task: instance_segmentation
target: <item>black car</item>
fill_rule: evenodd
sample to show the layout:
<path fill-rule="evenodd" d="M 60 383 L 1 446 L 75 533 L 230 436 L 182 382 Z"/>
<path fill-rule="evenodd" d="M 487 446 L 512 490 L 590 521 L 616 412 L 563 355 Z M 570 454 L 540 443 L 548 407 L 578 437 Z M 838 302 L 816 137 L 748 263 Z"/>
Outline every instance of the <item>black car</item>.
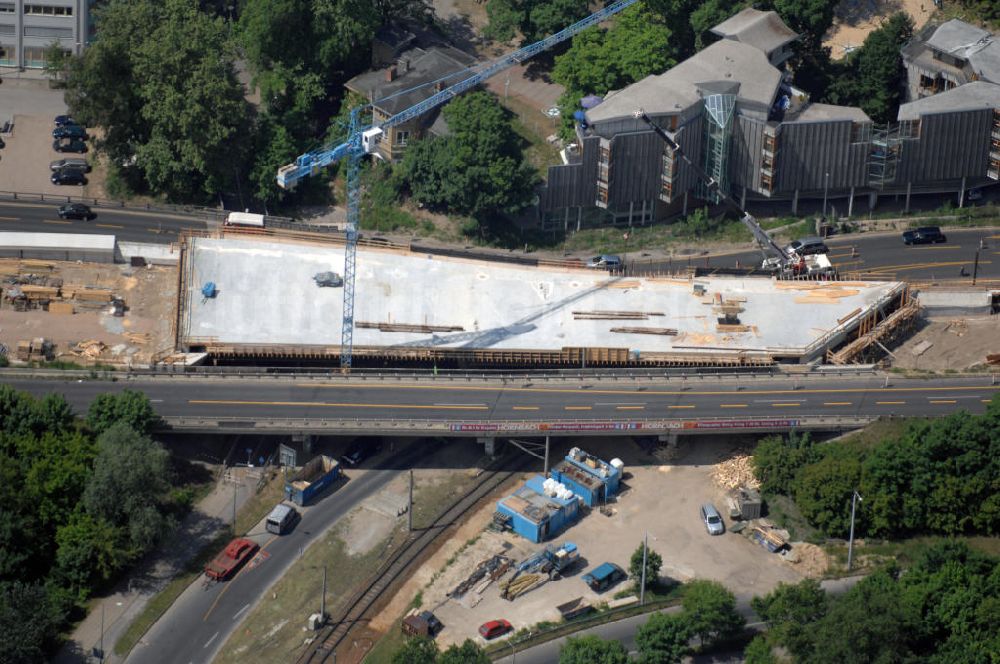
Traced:
<path fill-rule="evenodd" d="M 53 149 L 58 152 L 85 153 L 89 150 L 84 140 L 77 139 L 56 139 L 53 143 Z"/>
<path fill-rule="evenodd" d="M 64 138 L 72 138 L 87 139 L 86 129 L 78 125 L 63 125 L 55 128 L 52 133 L 53 138 L 59 139 Z"/>
<path fill-rule="evenodd" d="M 947 242 L 947 238 L 941 231 L 939 227 L 934 226 L 930 227 L 922 227 L 912 230 L 905 231 L 902 236 L 903 241 L 905 245 L 941 243 Z"/>
<path fill-rule="evenodd" d="M 57 171 L 68 167 L 83 171 L 88 174 L 92 169 L 91 164 L 84 158 L 73 158 L 62 158 L 50 162 L 50 171 Z"/>
<path fill-rule="evenodd" d="M 74 169 L 63 169 L 52 174 L 50 179 L 53 184 L 62 185 L 83 185 L 87 184 L 87 179 L 82 171 Z"/>
<path fill-rule="evenodd" d="M 73 125 L 77 124 L 75 120 L 70 116 L 68 115 L 57 115 L 54 119 L 54 124 L 58 127 L 69 125 Z"/>
<path fill-rule="evenodd" d="M 342 456 L 341 461 L 345 464 L 351 466 L 356 466 L 361 464 L 365 459 L 378 454 L 382 451 L 382 441 L 378 438 L 372 439 L 358 439 L 352 442 Z"/>
<path fill-rule="evenodd" d="M 74 219 L 89 220 L 94 219 L 96 215 L 89 206 L 78 203 L 68 203 L 58 207 L 58 216 L 63 219 Z"/>

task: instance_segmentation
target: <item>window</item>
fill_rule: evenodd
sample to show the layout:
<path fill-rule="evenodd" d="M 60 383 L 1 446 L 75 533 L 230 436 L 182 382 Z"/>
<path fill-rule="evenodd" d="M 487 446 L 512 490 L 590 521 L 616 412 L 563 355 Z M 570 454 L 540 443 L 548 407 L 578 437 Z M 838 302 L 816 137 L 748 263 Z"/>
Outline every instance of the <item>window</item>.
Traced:
<path fill-rule="evenodd" d="M 920 77 L 919 84 L 920 88 L 925 89 L 932 89 L 936 88 L 937 83 L 935 78 L 930 77 L 922 74 Z"/>
<path fill-rule="evenodd" d="M 991 151 L 1000 152 L 1000 138 L 995 137 L 991 139 Z"/>
<path fill-rule="evenodd" d="M 996 180 L 1000 180 L 1000 158 L 992 157 L 991 155 L 989 167 L 987 173 L 987 177 Z"/>
<path fill-rule="evenodd" d="M 58 16 L 73 16 L 73 8 L 64 6 L 38 5 L 26 5 L 24 7 L 24 15 L 31 15 Z"/>
<path fill-rule="evenodd" d="M 608 201 L 608 191 L 606 186 L 599 185 L 597 189 L 597 196 L 598 204 L 607 205 Z"/>
<path fill-rule="evenodd" d="M 767 193 L 773 193 L 773 178 L 770 174 L 762 173 L 761 176 L 761 189 Z"/>
<path fill-rule="evenodd" d="M 763 149 L 770 152 L 775 152 L 776 148 L 776 136 L 772 134 L 764 134 L 764 144 Z"/>
<path fill-rule="evenodd" d="M 15 8 L 13 2 L 0 2 L 0 13 L 15 13 Z"/>
<path fill-rule="evenodd" d="M 871 123 L 857 122 L 853 122 L 851 130 L 851 143 L 867 143 L 871 137 Z"/>
<path fill-rule="evenodd" d="M 0 35 L 15 35 L 16 33 L 15 26 L 6 24 L 0 24 Z"/>
<path fill-rule="evenodd" d="M 46 47 L 25 46 L 23 49 L 23 66 L 30 68 L 40 68 L 44 67 L 46 61 L 45 56 Z"/>
<path fill-rule="evenodd" d="M 0 66 L 13 66 L 17 65 L 15 56 L 16 52 L 16 48 L 14 45 L 0 42 Z"/>
<path fill-rule="evenodd" d="M 609 163 L 610 159 L 610 149 L 606 147 L 601 147 L 600 152 L 600 162 L 605 164 Z"/>
<path fill-rule="evenodd" d="M 31 37 L 44 37 L 60 39 L 73 39 L 73 28 L 44 27 L 36 26 L 24 26 L 24 35 Z"/>
<path fill-rule="evenodd" d="M 672 196 L 672 182 L 668 181 L 663 181 L 661 184 L 661 198 L 669 203 Z"/>
<path fill-rule="evenodd" d="M 900 122 L 899 135 L 901 139 L 918 139 L 920 136 L 920 119 L 916 120 L 906 120 Z"/>
<path fill-rule="evenodd" d="M 408 131 L 399 130 L 395 132 L 395 145 L 400 146 L 406 146 L 409 140 L 410 132 Z"/>
<path fill-rule="evenodd" d="M 672 154 L 664 154 L 662 161 L 663 165 L 662 175 L 668 178 L 672 178 L 674 173 L 674 159 Z"/>

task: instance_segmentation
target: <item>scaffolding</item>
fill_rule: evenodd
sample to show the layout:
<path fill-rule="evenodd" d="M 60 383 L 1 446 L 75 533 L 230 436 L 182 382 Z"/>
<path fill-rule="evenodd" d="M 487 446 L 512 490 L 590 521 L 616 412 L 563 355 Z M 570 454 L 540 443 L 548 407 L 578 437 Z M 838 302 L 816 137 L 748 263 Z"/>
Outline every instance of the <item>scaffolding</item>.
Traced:
<path fill-rule="evenodd" d="M 703 181 L 698 184 L 699 197 L 716 204 L 724 197 L 730 195 L 728 165 L 729 145 L 732 134 L 732 124 L 735 106 L 735 96 L 731 94 L 713 94 L 705 98 L 704 169 L 718 185 L 717 189 L 710 187 L 708 183 Z"/>
<path fill-rule="evenodd" d="M 889 122 L 884 126 L 873 127 L 868 158 L 868 176 L 869 186 L 880 190 L 895 182 L 896 174 L 901 146 L 900 128 L 898 124 Z"/>

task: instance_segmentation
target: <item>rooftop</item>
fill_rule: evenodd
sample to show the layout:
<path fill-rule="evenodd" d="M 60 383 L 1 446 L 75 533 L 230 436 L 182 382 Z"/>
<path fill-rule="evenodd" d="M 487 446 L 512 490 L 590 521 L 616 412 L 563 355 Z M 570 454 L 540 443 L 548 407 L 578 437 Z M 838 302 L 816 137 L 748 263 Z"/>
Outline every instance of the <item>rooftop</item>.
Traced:
<path fill-rule="evenodd" d="M 763 11 L 751 8 L 747 8 L 711 29 L 712 33 L 724 38 L 748 44 L 755 47 L 768 54 L 781 47 L 797 39 L 798 35 L 783 22 L 775 11 Z"/>
<path fill-rule="evenodd" d="M 525 485 L 515 491 L 513 495 L 504 498 L 499 501 L 507 507 L 537 524 L 544 522 L 548 516 L 557 512 L 566 505 L 576 501 L 576 496 L 565 499 L 544 495 L 542 488 L 543 479 L 539 474 L 528 480 Z"/>
<path fill-rule="evenodd" d="M 748 351 L 794 353 L 805 350 L 859 320 L 893 293 L 899 284 L 856 282 L 779 282 L 769 279 L 733 277 L 689 278 L 610 278 L 605 271 L 523 266 L 412 253 L 400 250 L 358 247 L 354 345 L 398 350 L 432 347 L 458 349 L 561 349 L 565 347 L 623 348 L 649 356 L 665 353 L 711 353 Z M 339 288 L 318 288 L 312 276 L 329 270 L 344 274 L 344 246 L 300 243 L 270 238 L 193 238 L 185 255 L 186 289 L 180 336 L 184 338 L 212 338 L 224 344 L 340 345 L 344 292 Z M 741 327 L 718 327 L 718 301 L 739 302 Z M 216 283 L 219 294 L 213 299 L 204 299 L 199 292 L 207 280 Z M 696 294 L 694 284 L 704 285 L 704 294 Z M 809 322 L 789 326 L 788 320 Z"/>
<path fill-rule="evenodd" d="M 391 115 L 406 109 L 428 98 L 437 91 L 432 83 L 442 80 L 444 86 L 452 85 L 463 78 L 457 74 L 463 72 L 476 62 L 473 58 L 455 48 L 444 46 L 432 46 L 426 50 L 419 48 L 413 48 L 402 53 L 394 64 L 387 68 L 363 73 L 349 80 L 346 84 L 347 88 L 375 101 L 375 106 L 384 113 Z M 395 78 L 390 82 L 388 72 L 395 67 Z"/>
<path fill-rule="evenodd" d="M 807 103 L 793 118 L 786 117 L 786 122 L 800 122 L 844 120 L 860 123 L 872 122 L 868 115 L 860 108 L 817 103 Z"/>
<path fill-rule="evenodd" d="M 566 460 L 562 460 L 553 467 L 553 472 L 558 472 L 568 476 L 581 485 L 593 491 L 601 488 L 606 483 L 592 473 L 586 472 L 574 464 Z"/>
<path fill-rule="evenodd" d="M 0 232 L 0 248 L 18 248 L 53 249 L 57 250 L 70 249 L 83 249 L 113 251 L 115 247 L 115 235 L 53 233 L 25 232 Z"/>
<path fill-rule="evenodd" d="M 981 81 L 974 81 L 954 88 L 950 90 L 907 103 L 900 106 L 897 117 L 900 121 L 918 119 L 921 115 L 939 113 L 989 109 L 1000 109 L 1000 85 Z"/>
<path fill-rule="evenodd" d="M 904 55 L 917 61 L 922 43 L 938 51 L 950 54 L 968 62 L 968 65 L 978 77 L 1000 84 L 1000 37 L 992 34 L 986 30 L 957 19 L 952 19 L 936 27 L 929 27 L 922 31 L 919 36 L 903 49 Z M 940 67 L 945 63 L 933 61 L 933 66 Z M 926 65 L 927 61 L 921 60 Z"/>
<path fill-rule="evenodd" d="M 740 100 L 757 103 L 763 108 L 771 108 L 781 82 L 782 73 L 769 62 L 764 52 L 747 44 L 727 39 L 716 42 L 662 74 L 649 76 L 623 89 L 609 93 L 603 102 L 585 113 L 590 124 L 625 116 L 631 117 L 636 109 L 643 108 L 649 116 L 680 113 L 684 109 L 700 101 L 704 93 L 699 88 L 709 87 L 709 94 L 723 84 L 735 92 Z"/>

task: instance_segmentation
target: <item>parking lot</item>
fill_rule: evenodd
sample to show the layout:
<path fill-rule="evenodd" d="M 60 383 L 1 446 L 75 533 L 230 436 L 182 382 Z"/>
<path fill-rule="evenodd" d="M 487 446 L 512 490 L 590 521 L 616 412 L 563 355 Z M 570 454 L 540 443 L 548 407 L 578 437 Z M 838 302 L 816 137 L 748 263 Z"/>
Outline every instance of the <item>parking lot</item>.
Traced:
<path fill-rule="evenodd" d="M 50 182 L 51 171 L 49 166 L 52 161 L 66 157 L 84 157 L 91 158 L 89 154 L 63 153 L 56 152 L 52 146 L 53 117 L 17 114 L 14 121 L 15 127 L 13 135 L 5 139 L 6 146 L 0 153 L 0 191 L 54 195 L 73 197 L 105 198 L 102 174 L 98 168 L 87 174 L 87 185 L 57 185 Z"/>
<path fill-rule="evenodd" d="M 632 442 L 591 439 L 575 441 L 581 448 L 603 459 L 620 458 L 626 463 L 623 490 L 608 516 L 595 509 L 546 543 L 534 544 L 511 533 L 500 534 L 487 530 L 436 573 L 423 592 L 423 608 L 432 610 L 446 626 L 437 638 L 442 647 L 472 637 L 482 642 L 475 630 L 485 621 L 504 618 L 510 621 L 514 629 L 527 628 L 542 621 L 557 621 L 561 618 L 555 606 L 581 596 L 595 604 L 612 600 L 615 594 L 632 586 L 628 580 L 598 595 L 587 587 L 579 577 L 602 563 L 612 562 L 627 570 L 631 555 L 648 532 L 650 548 L 663 556 L 662 578 L 678 581 L 705 578 L 719 581 L 738 594 L 763 594 L 781 582 L 797 582 L 803 575 L 792 563 L 739 535 L 710 536 L 699 519 L 698 508 L 702 502 L 713 501 L 730 524 L 724 508 L 724 491 L 713 483 L 710 474 L 715 464 L 735 448 L 733 441 L 690 438 L 673 460 L 665 461 L 648 455 Z M 548 582 L 511 602 L 501 598 L 497 582 L 492 584 L 479 595 L 471 591 L 459 600 L 449 599 L 446 594 L 468 576 L 480 561 L 500 552 L 519 562 L 548 544 L 558 545 L 567 540 L 576 543 L 583 561 L 561 579 Z M 483 509 L 476 517 L 484 529 L 494 510 Z M 560 459 L 568 447 L 551 456 Z"/>

